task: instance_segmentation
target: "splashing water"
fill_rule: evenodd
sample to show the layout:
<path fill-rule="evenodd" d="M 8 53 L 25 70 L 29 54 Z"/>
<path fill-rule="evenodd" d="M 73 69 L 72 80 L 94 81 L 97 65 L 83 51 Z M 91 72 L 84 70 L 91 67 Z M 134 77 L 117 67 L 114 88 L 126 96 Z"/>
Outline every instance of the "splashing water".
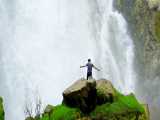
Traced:
<path fill-rule="evenodd" d="M 134 83 L 135 83 L 133 67 L 133 59 L 134 55 L 133 48 L 134 47 L 132 41 L 127 32 L 127 26 L 123 16 L 113 9 L 113 0 L 82 0 L 78 1 L 72 0 L 68 1 L 64 0 L 16 0 L 12 1 L 6 0 L 0 0 L 0 26 L 1 30 L 0 37 L 1 52 L 0 61 L 1 66 L 0 71 L 1 76 L 0 83 L 0 96 L 4 96 L 4 100 L 6 115 L 6 120 L 20 120 L 24 119 L 24 108 L 26 95 L 30 96 L 31 100 L 34 96 L 34 92 L 38 90 L 44 104 L 56 104 L 60 103 L 62 99 L 61 94 L 65 88 L 76 80 L 83 76 L 85 71 L 80 70 L 79 66 L 85 63 L 88 58 L 91 58 L 96 65 L 101 68 L 101 72 L 94 73 L 96 78 L 105 78 L 111 80 L 118 89 L 125 93 L 134 92 Z"/>

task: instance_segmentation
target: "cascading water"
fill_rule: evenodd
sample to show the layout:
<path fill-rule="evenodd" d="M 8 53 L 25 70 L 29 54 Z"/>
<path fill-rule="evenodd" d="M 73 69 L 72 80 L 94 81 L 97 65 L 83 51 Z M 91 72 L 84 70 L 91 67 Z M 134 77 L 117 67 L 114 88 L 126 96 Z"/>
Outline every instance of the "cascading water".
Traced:
<path fill-rule="evenodd" d="M 102 77 L 111 80 L 116 87 L 123 92 L 128 93 L 134 91 L 134 76 L 132 64 L 133 62 L 133 43 L 127 32 L 127 28 L 125 20 L 118 12 L 113 9 L 112 0 L 83 0 L 77 1 L 73 0 L 69 1 L 63 0 L 20 0 L 11 1 L 7 0 L 0 0 L 0 13 L 1 11 L 0 22 L 1 31 L 0 38 L 1 51 L 0 62 L 1 65 L 0 70 L 1 75 L 0 96 L 4 96 L 4 100 L 6 115 L 6 120 L 20 120 L 24 119 L 24 114 L 23 112 L 26 96 L 32 99 L 38 89 L 38 91 L 44 104 L 56 104 L 60 103 L 62 99 L 61 94 L 63 90 L 75 80 L 81 77 L 84 77 L 84 71 L 80 70 L 79 66 L 85 63 L 88 58 L 91 58 L 95 64 L 101 68 L 101 72 L 95 74 L 96 79 Z"/>
<path fill-rule="evenodd" d="M 127 32 L 127 26 L 123 16 L 113 9 L 113 1 L 111 0 L 109 1 L 95 0 L 95 3 L 91 5 L 95 7 L 92 8 L 93 12 L 92 11 L 94 20 L 92 23 L 94 28 L 93 29 L 93 37 L 96 33 L 96 37 L 93 38 L 98 42 L 95 43 L 99 44 L 98 47 L 99 50 L 96 55 L 98 56 L 97 58 L 102 69 L 102 74 L 99 75 L 99 77 L 104 77 L 113 80 L 114 85 L 118 88 L 123 92 L 129 92 L 134 91 L 134 82 L 133 61 L 134 53 L 133 49 L 134 47 L 132 41 Z"/>

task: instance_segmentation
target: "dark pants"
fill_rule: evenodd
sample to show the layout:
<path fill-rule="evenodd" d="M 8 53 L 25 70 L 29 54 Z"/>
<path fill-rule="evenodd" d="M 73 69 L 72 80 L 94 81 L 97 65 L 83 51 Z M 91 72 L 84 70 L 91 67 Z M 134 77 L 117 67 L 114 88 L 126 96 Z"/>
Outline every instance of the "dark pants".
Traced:
<path fill-rule="evenodd" d="M 87 72 L 87 81 L 90 76 L 92 79 L 92 72 Z"/>

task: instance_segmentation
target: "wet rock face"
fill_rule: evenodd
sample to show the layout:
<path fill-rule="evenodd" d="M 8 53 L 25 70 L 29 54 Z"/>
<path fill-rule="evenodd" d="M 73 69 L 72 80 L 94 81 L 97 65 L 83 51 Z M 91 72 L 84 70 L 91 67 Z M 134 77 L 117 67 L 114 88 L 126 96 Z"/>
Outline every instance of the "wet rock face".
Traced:
<path fill-rule="evenodd" d="M 80 80 L 79 80 L 72 85 L 63 92 L 63 103 L 64 103 L 69 106 L 73 107 L 77 107 L 81 109 L 82 112 L 87 113 L 88 113 L 93 110 L 96 106 L 96 95 L 97 97 L 96 90 L 96 81 L 94 80 L 86 80 L 82 79 Z"/>

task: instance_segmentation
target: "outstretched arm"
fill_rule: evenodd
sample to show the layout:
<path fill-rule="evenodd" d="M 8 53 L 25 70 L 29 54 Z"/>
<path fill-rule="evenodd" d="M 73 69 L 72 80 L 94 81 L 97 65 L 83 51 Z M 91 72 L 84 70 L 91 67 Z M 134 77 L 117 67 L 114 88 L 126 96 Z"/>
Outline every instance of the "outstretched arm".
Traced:
<path fill-rule="evenodd" d="M 100 71 L 99 67 L 98 69 L 95 65 L 92 66 L 98 71 Z"/>
<path fill-rule="evenodd" d="M 86 65 L 82 65 L 84 66 L 80 66 L 80 68 L 86 67 Z"/>

